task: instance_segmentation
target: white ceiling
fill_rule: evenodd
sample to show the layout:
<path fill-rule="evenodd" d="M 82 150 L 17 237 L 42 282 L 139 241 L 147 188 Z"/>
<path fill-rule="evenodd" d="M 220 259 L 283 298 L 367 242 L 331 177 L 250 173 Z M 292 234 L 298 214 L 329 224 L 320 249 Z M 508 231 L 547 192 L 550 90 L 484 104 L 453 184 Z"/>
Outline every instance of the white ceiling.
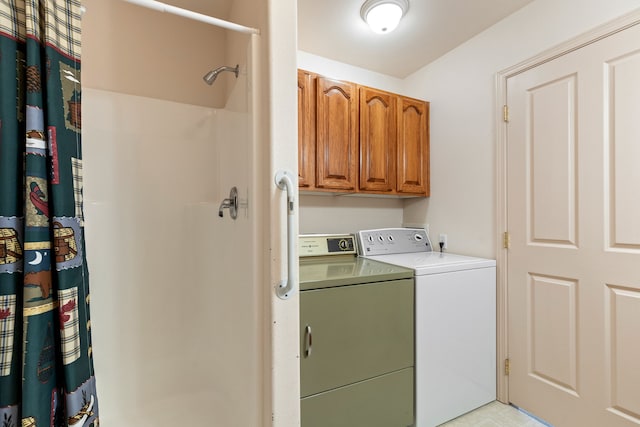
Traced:
<path fill-rule="evenodd" d="M 365 0 L 298 0 L 298 48 L 303 51 L 373 71 L 400 78 L 404 78 L 534 0 L 409 0 L 409 10 L 396 30 L 389 34 L 374 34 L 360 18 L 360 9 Z"/>

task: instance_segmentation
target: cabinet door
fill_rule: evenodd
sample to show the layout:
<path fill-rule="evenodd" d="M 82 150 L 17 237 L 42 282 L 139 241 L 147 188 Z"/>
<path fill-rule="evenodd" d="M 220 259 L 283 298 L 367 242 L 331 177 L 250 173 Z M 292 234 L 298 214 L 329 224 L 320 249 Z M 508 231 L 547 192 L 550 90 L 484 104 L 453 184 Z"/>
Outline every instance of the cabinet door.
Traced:
<path fill-rule="evenodd" d="M 312 189 L 315 185 L 315 161 L 316 139 L 316 112 L 315 75 L 303 70 L 298 70 L 298 179 L 298 186 L 304 189 Z"/>
<path fill-rule="evenodd" d="M 357 160 L 358 151 L 357 102 L 356 84 L 321 77 L 317 77 L 317 84 L 316 159 L 316 187 L 326 189 L 347 190 L 356 191 L 358 165 Z"/>
<path fill-rule="evenodd" d="M 397 189 L 399 193 L 408 193 L 425 196 L 429 196 L 429 103 L 400 96 L 398 112 L 399 117 L 398 124 Z"/>
<path fill-rule="evenodd" d="M 365 87 L 359 87 L 360 127 L 360 166 L 359 189 L 365 191 L 385 192 L 390 193 L 395 192 L 396 186 L 396 155 L 397 133 L 396 124 L 398 119 L 397 114 L 397 95 Z"/>
<path fill-rule="evenodd" d="M 300 293 L 301 359 L 300 363 L 301 383 L 301 397 L 304 397 L 378 376 L 414 365 L 414 291 L 413 278 L 394 281 L 304 291 Z M 312 349 L 309 355 L 303 346 L 308 342 L 307 327 L 311 329 Z"/>

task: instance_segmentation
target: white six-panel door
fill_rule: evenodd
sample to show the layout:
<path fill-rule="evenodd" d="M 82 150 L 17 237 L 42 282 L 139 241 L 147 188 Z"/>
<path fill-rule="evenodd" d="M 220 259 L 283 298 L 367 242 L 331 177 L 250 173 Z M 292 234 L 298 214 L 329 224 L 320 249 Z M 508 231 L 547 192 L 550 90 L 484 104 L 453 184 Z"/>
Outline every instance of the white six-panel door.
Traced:
<path fill-rule="evenodd" d="M 507 256 L 508 328 L 508 349 L 511 371 L 508 383 L 509 401 L 558 427 L 628 427 L 640 425 L 640 25 L 636 25 L 507 79 L 509 118 L 507 129 L 507 223 L 512 242 Z"/>

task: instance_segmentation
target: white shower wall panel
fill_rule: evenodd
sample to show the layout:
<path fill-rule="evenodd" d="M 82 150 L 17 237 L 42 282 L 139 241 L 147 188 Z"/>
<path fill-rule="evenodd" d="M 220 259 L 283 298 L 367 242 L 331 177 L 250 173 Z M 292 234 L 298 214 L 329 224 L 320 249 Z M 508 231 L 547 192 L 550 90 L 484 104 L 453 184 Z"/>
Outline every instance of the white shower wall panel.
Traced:
<path fill-rule="evenodd" d="M 256 228 L 246 206 L 252 180 L 249 167 L 251 127 L 248 113 L 214 109 L 90 89 L 83 90 L 86 238 L 92 289 L 93 345 L 101 407 L 101 424 L 109 427 L 195 425 L 259 425 L 260 337 L 255 333 L 237 333 L 241 331 L 257 331 L 259 311 L 253 266 L 246 266 L 239 254 L 251 247 Z M 236 221 L 218 217 L 218 206 L 232 185 L 237 185 L 243 205 Z M 234 93 L 240 106 L 245 92 Z"/>

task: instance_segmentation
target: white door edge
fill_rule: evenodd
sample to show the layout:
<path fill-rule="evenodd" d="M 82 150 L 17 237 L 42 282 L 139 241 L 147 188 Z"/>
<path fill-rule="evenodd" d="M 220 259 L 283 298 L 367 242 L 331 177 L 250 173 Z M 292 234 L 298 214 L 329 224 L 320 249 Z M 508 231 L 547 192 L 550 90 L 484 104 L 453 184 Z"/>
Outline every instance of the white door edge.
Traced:
<path fill-rule="evenodd" d="M 297 263 L 290 269 L 287 263 L 287 193 L 277 187 L 274 178 L 277 171 L 286 170 L 297 176 L 297 128 L 291 125 L 297 114 L 297 91 L 295 83 L 297 70 L 296 47 L 296 13 L 295 0 L 268 0 L 268 58 L 263 56 L 264 61 L 262 69 L 270 84 L 265 92 L 269 115 L 265 120 L 268 124 L 268 153 L 262 158 L 263 166 L 268 166 L 263 177 L 264 196 L 268 208 L 265 212 L 266 229 L 265 234 L 267 246 L 260 248 L 266 258 L 267 271 L 265 307 L 265 338 L 264 347 L 266 356 L 265 377 L 265 416 L 264 427 L 300 427 L 299 328 L 299 297 L 296 291 L 287 299 L 281 299 L 276 293 L 276 287 L 289 273 L 297 278 L 298 272 Z M 295 201 L 293 233 L 298 234 L 298 205 Z M 293 249 L 297 261 L 297 245 Z M 297 184 L 294 193 L 297 201 Z"/>

